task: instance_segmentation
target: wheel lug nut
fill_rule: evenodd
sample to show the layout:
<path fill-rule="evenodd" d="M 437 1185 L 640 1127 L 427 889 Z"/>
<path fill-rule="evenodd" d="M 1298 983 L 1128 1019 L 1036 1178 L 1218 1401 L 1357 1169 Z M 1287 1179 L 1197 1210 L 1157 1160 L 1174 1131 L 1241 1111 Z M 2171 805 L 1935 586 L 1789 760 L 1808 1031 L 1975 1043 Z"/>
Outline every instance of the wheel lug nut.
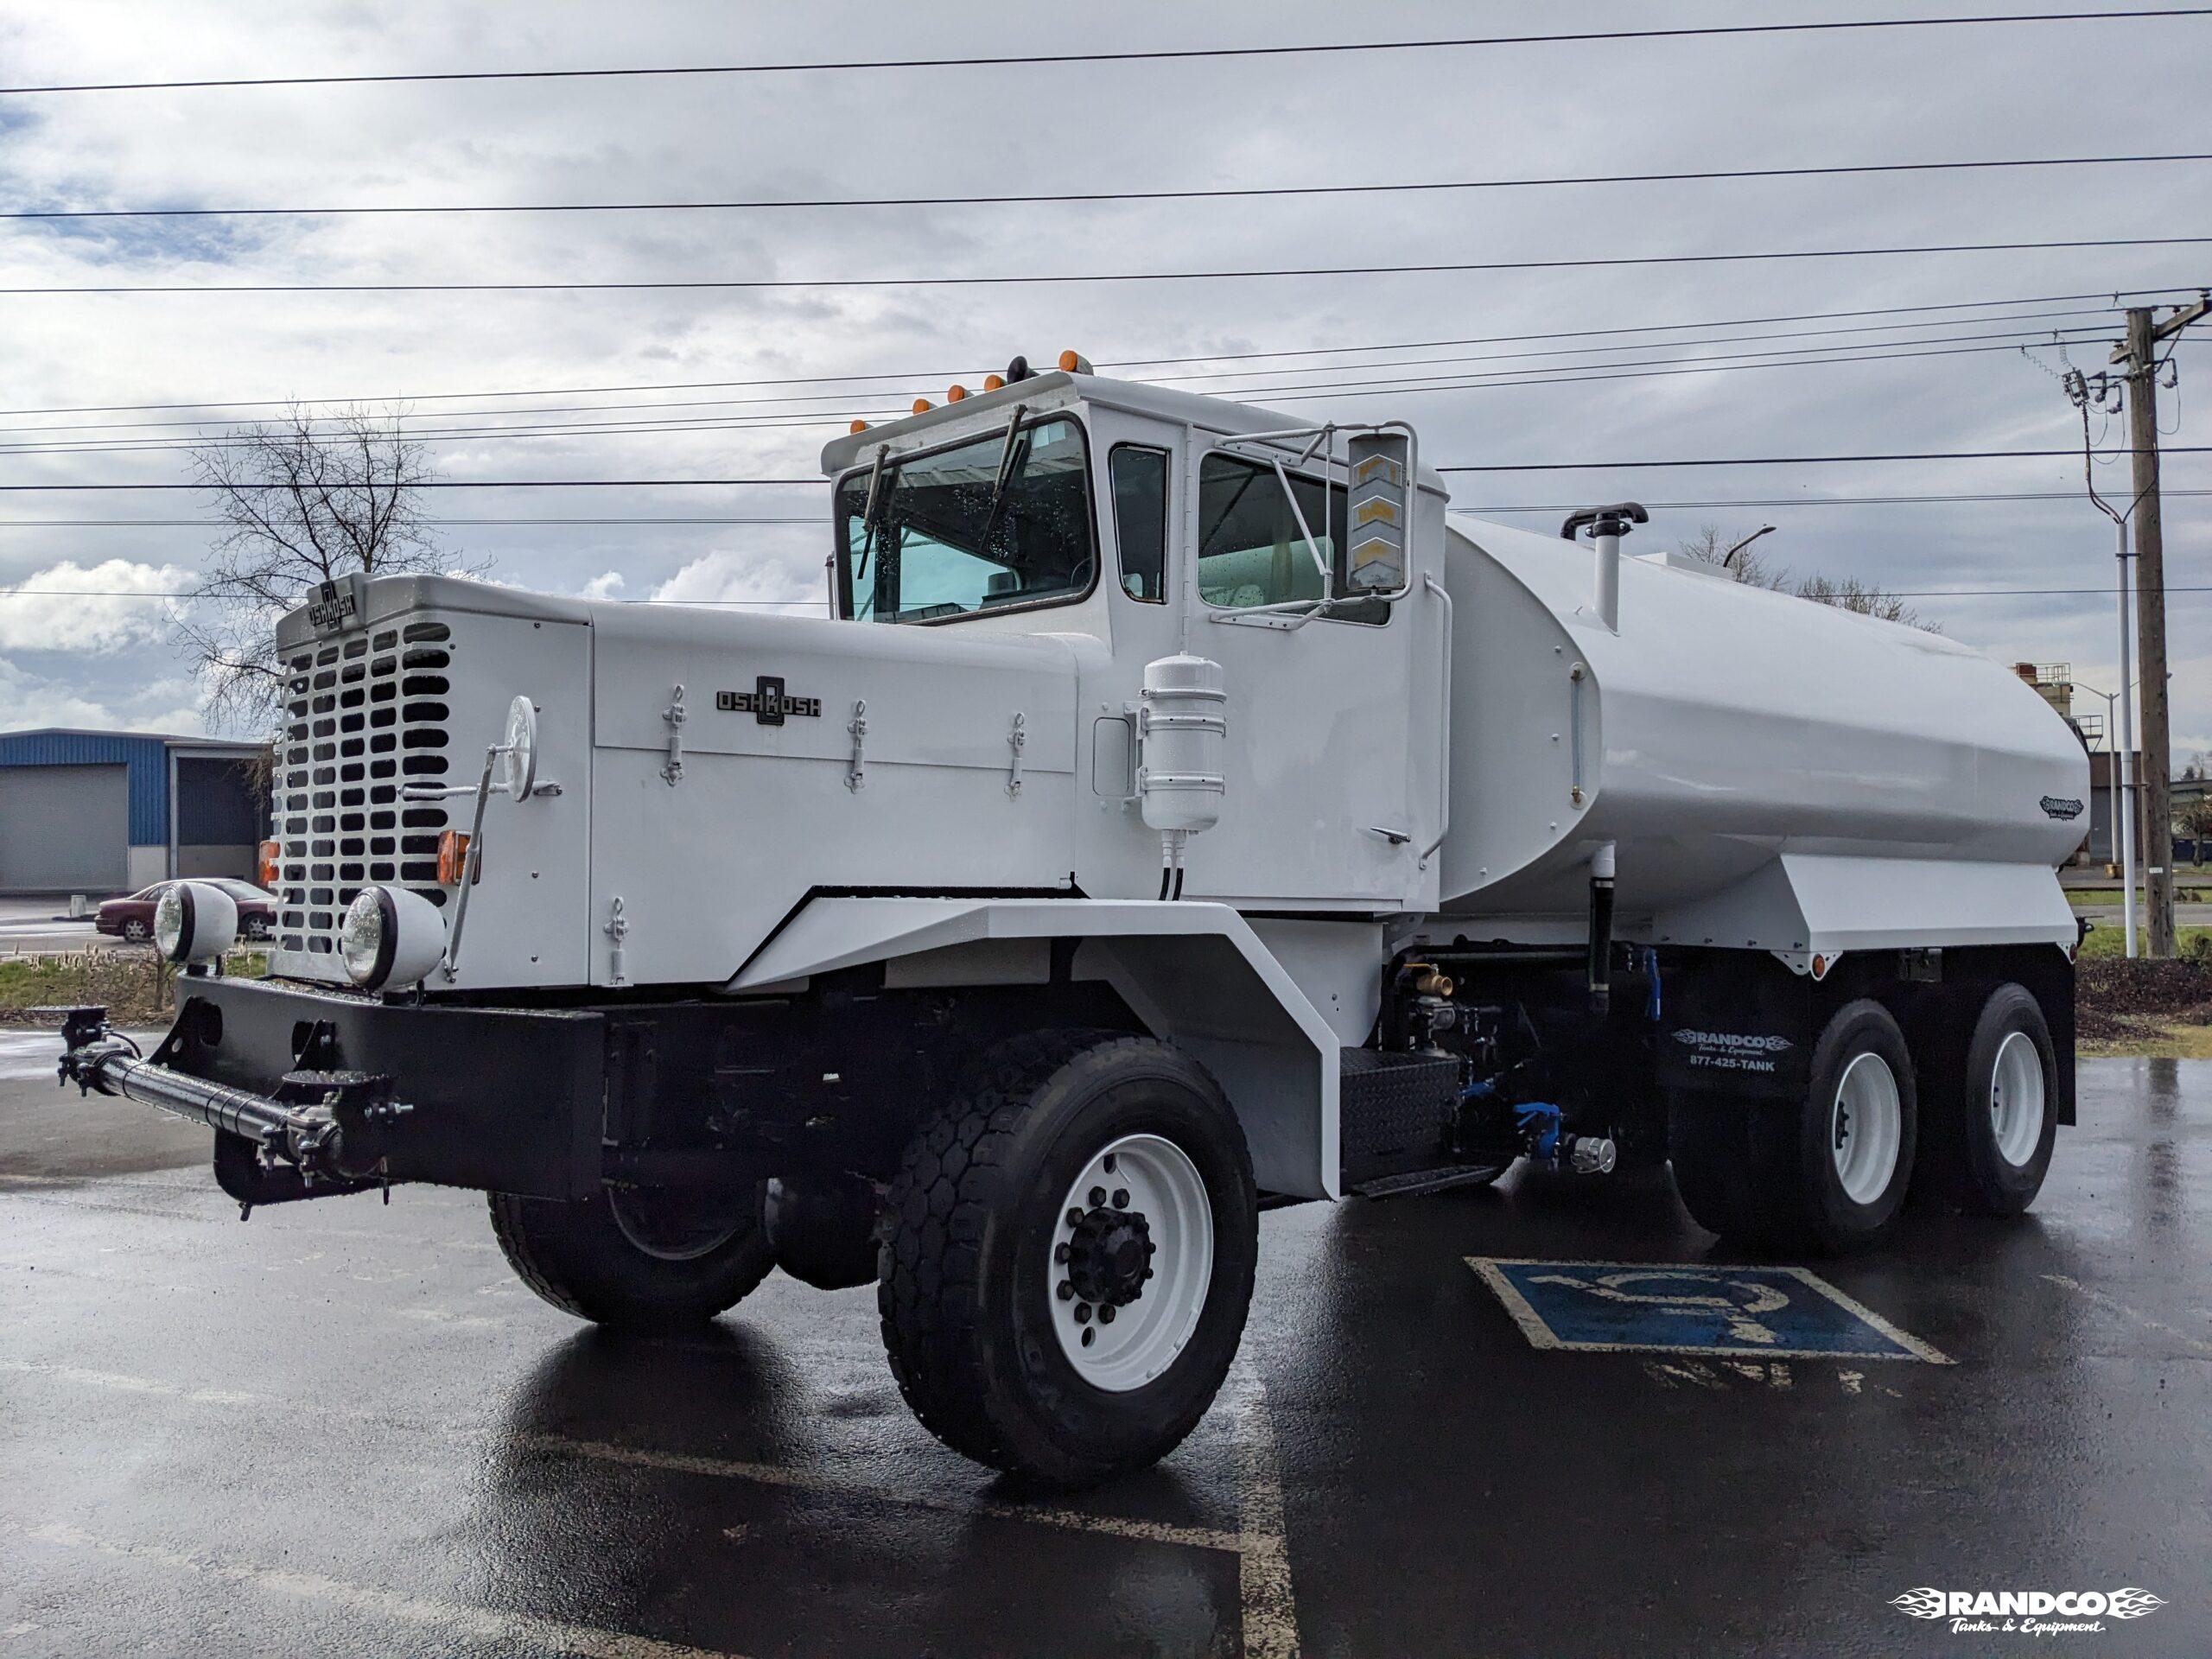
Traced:
<path fill-rule="evenodd" d="M 1084 1212 L 1079 1209 L 1071 1207 L 1066 1212 L 1065 1219 L 1067 1225 L 1071 1228 L 1080 1224 Z"/>
<path fill-rule="evenodd" d="M 1074 1311 L 1074 1317 L 1078 1324 L 1088 1324 L 1091 1319 L 1093 1311 L 1089 1302 L 1078 1302 Z"/>
<path fill-rule="evenodd" d="M 1071 1245 L 1067 1243 L 1064 1242 L 1055 1246 L 1054 1259 L 1057 1263 L 1066 1263 L 1071 1258 Z"/>
<path fill-rule="evenodd" d="M 1063 1279 L 1057 1287 L 1057 1295 L 1061 1301 L 1072 1300 L 1074 1292 L 1071 1281 Z"/>
<path fill-rule="evenodd" d="M 1142 1281 L 1150 1281 L 1154 1275 L 1154 1269 L 1147 1268 L 1142 1275 Z"/>
<path fill-rule="evenodd" d="M 1120 1210 L 1126 1210 L 1129 1203 L 1129 1194 L 1126 1189 L 1117 1189 L 1113 1192 L 1111 1201 L 1114 1208 Z"/>
<path fill-rule="evenodd" d="M 1147 1257 L 1156 1254 L 1157 1247 L 1156 1243 L 1147 1240 L 1145 1245 L 1145 1251 Z"/>
<path fill-rule="evenodd" d="M 1094 1186 L 1088 1194 L 1088 1201 L 1092 1207 L 1099 1206 L 1106 1203 L 1106 1192 L 1103 1187 Z"/>
<path fill-rule="evenodd" d="M 1101 1307 L 1098 1317 L 1101 1323 L 1112 1323 L 1116 1315 L 1116 1309 L 1113 1305 L 1109 1304 Z"/>

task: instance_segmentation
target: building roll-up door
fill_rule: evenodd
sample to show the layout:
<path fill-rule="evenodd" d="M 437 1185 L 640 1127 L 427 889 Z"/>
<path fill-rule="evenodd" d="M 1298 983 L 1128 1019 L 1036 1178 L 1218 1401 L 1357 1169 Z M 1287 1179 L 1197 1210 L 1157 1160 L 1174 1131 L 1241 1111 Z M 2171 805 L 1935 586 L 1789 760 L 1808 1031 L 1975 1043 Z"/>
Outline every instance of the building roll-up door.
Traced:
<path fill-rule="evenodd" d="M 71 892 L 100 894 L 123 890 L 128 880 L 129 788 L 125 766 L 20 766 L 0 768 L 0 890 Z"/>

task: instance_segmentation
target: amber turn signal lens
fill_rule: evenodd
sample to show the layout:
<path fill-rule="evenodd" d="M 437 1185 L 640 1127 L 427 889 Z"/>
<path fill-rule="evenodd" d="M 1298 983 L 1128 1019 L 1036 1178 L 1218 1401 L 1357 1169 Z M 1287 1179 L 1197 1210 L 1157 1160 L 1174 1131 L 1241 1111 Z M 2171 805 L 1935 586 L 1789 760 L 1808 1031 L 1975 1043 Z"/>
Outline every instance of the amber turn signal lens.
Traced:
<path fill-rule="evenodd" d="M 258 846 L 257 865 L 257 884 L 266 890 L 274 891 L 278 880 L 281 843 L 274 839 L 262 841 Z"/>
<path fill-rule="evenodd" d="M 1058 360 L 1058 365 L 1062 372 L 1072 373 L 1077 372 L 1082 360 L 1078 354 L 1071 349 L 1062 352 Z"/>
<path fill-rule="evenodd" d="M 912 407 L 912 414 L 918 415 L 932 410 L 933 404 L 926 398 L 916 398 Z"/>
<path fill-rule="evenodd" d="M 442 886 L 459 886 L 467 868 L 470 839 L 468 833 L 448 829 L 439 836 L 437 856 L 437 880 Z"/>
<path fill-rule="evenodd" d="M 1002 388 L 1006 383 L 1002 376 L 994 373 L 986 376 L 982 383 L 982 388 L 985 392 L 995 391 Z"/>
<path fill-rule="evenodd" d="M 858 434 L 869 429 L 867 421 L 855 419 L 852 421 L 849 428 L 849 434 Z"/>
<path fill-rule="evenodd" d="M 966 389 L 962 385 L 955 384 L 949 388 L 947 394 L 948 404 L 964 400 L 969 395 Z"/>

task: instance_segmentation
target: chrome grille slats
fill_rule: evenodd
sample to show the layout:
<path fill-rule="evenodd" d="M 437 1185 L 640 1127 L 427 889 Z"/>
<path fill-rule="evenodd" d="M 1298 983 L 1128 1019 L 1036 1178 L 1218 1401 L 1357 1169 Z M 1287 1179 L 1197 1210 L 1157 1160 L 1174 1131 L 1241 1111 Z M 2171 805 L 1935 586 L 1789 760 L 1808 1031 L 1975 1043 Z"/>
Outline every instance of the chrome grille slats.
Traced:
<path fill-rule="evenodd" d="M 446 783 L 449 773 L 451 631 L 443 621 L 386 618 L 365 628 L 302 645 L 285 658 L 285 715 L 277 779 L 278 910 L 276 971 L 342 982 L 346 977 L 337 951 L 338 930 L 346 907 L 363 886 L 376 882 L 406 886 L 442 907 L 450 896 L 436 881 L 437 836 L 452 823 L 443 803 L 403 802 L 400 791 L 408 783 Z"/>

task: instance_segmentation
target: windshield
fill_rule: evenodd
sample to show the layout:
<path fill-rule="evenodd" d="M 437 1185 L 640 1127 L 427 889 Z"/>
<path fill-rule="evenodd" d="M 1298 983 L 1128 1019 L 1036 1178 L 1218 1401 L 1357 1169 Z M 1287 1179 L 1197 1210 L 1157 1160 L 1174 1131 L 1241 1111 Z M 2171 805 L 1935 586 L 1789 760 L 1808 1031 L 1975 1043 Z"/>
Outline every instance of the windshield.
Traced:
<path fill-rule="evenodd" d="M 885 461 L 870 509 L 871 470 L 863 469 L 845 478 L 836 493 L 840 613 L 856 620 L 902 623 L 933 621 L 1040 601 L 1081 597 L 1093 586 L 1096 563 L 1086 448 L 1079 423 L 1059 416 L 999 432 L 934 454 Z"/>

